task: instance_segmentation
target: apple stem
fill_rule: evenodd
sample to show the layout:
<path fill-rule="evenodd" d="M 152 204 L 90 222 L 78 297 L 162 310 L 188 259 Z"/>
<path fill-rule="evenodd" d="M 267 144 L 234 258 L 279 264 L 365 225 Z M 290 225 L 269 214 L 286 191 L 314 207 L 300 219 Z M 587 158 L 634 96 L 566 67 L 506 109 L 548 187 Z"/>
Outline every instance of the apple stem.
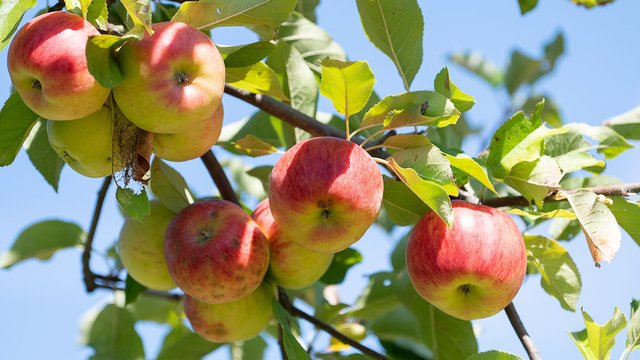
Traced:
<path fill-rule="evenodd" d="M 223 168 L 218 161 L 213 152 L 210 150 L 200 157 L 220 193 L 220 195 L 223 199 L 239 205 L 239 200 L 225 173 Z"/>
<path fill-rule="evenodd" d="M 510 303 L 504 310 L 511 324 L 518 336 L 530 359 L 533 360 L 542 360 L 537 347 L 528 333 L 521 320 L 519 316 L 513 303 Z"/>

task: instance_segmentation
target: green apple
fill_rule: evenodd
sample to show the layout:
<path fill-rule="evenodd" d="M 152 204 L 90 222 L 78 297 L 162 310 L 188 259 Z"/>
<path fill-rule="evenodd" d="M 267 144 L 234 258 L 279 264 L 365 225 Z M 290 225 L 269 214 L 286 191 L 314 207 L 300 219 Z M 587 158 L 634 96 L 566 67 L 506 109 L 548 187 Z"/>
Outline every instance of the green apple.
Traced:
<path fill-rule="evenodd" d="M 152 200 L 150 204 L 150 212 L 141 222 L 133 219 L 126 219 L 120 233 L 117 245 L 118 254 L 122 263 L 130 275 L 139 283 L 149 288 L 162 291 L 175 288 L 176 284 L 169 273 L 164 255 L 165 233 L 168 225 L 176 214 L 156 200 Z"/>

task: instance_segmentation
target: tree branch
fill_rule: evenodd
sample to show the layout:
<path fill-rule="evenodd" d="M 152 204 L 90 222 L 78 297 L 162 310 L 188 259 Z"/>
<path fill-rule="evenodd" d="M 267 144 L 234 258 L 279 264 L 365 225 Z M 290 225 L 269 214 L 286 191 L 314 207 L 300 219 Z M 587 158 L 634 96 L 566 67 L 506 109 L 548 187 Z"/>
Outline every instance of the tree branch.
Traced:
<path fill-rule="evenodd" d="M 93 241 L 96 233 L 97 226 L 104 202 L 107 193 L 112 180 L 112 176 L 105 177 L 102 185 L 98 193 L 91 223 L 84 246 L 84 249 L 82 255 L 82 263 L 83 275 L 86 291 L 90 293 L 97 288 L 95 281 L 96 277 L 90 268 L 90 261 Z M 103 276 L 99 277 L 103 279 Z"/>
<path fill-rule="evenodd" d="M 520 318 L 512 302 L 504 310 L 507 315 L 509 320 L 511 324 L 518 336 L 530 359 L 533 360 L 541 360 L 539 352 L 535 344 L 532 339 L 529 335 Z"/>
<path fill-rule="evenodd" d="M 384 360 L 389 360 L 385 355 L 381 354 L 370 348 L 336 330 L 333 326 L 322 321 L 296 307 L 282 288 L 278 288 L 279 297 L 279 301 L 282 306 L 286 310 L 292 315 L 303 319 L 311 323 L 329 334 L 336 339 L 355 348 L 373 359 Z"/>
<path fill-rule="evenodd" d="M 232 202 L 239 205 L 239 200 L 230 182 L 226 176 L 222 167 L 211 150 L 208 151 L 208 152 L 201 156 L 201 159 L 208 171 L 220 193 L 221 197 L 225 200 Z"/>

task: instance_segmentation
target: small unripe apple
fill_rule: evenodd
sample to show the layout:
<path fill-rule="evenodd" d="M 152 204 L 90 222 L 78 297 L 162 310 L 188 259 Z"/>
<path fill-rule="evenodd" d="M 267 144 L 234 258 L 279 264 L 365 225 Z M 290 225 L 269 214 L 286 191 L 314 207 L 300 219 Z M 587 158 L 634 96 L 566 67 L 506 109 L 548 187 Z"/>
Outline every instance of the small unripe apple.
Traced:
<path fill-rule="evenodd" d="M 268 324 L 272 315 L 272 307 L 271 303 L 275 291 L 272 285 L 264 283 L 245 297 L 229 302 L 217 304 L 209 304 L 198 300 L 185 294 L 183 305 L 186 317 L 188 318 L 195 332 L 205 339 L 214 342 L 232 342 L 246 340 L 257 336 Z"/>
<path fill-rule="evenodd" d="M 271 173 L 269 189 L 269 201 L 273 217 L 283 233 L 296 235 L 292 240 L 312 251 L 327 253 L 333 253 L 343 250 L 360 239 L 375 220 L 380 210 L 383 192 L 383 183 L 382 176 L 374 160 L 368 153 L 355 143 L 342 139 L 330 137 L 317 137 L 297 143 L 281 157 L 275 165 Z"/>
<path fill-rule="evenodd" d="M 200 122 L 211 117 L 220 104 L 224 88 L 225 68 L 221 55 L 211 39 L 198 30 L 184 23 L 178 22 L 164 22 L 151 25 L 154 31 L 153 35 L 146 34 L 142 40 L 126 42 L 118 53 L 119 64 L 125 80 L 113 90 L 115 99 L 123 114 L 133 123 L 144 130 L 155 133 L 177 133 L 185 131 Z"/>
<path fill-rule="evenodd" d="M 524 279 L 527 263 L 525 244 L 519 228 L 507 214 L 495 208 L 461 201 L 452 201 L 454 222 L 451 229 L 432 211 L 423 216 L 415 226 L 407 244 L 406 255 L 407 270 L 412 284 L 418 293 L 427 301 L 449 315 L 466 320 L 478 319 L 494 315 L 508 305 L 518 292 Z"/>
<path fill-rule="evenodd" d="M 264 235 L 256 223 L 238 205 L 222 200 L 209 200 L 196 202 L 184 208 L 174 218 L 167 228 L 164 251 L 169 271 L 179 287 L 187 294 L 201 301 L 214 304 L 233 301 L 248 295 L 260 285 L 267 271 L 269 262 L 269 245 Z"/>
<path fill-rule="evenodd" d="M 166 228 L 176 214 L 154 199 L 150 204 L 150 213 L 140 221 L 132 219 L 126 219 L 119 236 L 117 247 L 120 260 L 131 277 L 148 288 L 162 291 L 175 288 L 176 284 L 168 271 L 164 253 L 164 245 Z"/>
<path fill-rule="evenodd" d="M 100 34 L 91 24 L 79 16 L 68 12 L 57 11 L 40 15 L 26 23 L 16 34 L 9 48 L 7 57 L 8 68 L 12 83 L 26 105 L 41 117 L 51 120 L 72 120 L 88 116 L 101 108 L 110 93 L 110 89 L 102 87 L 88 71 L 85 51 L 88 38 Z"/>
<path fill-rule="evenodd" d="M 278 284 L 283 288 L 294 289 L 299 289 L 309 286 L 318 280 L 326 271 L 330 265 L 334 255 L 332 254 L 320 253 L 308 250 L 290 239 L 298 234 L 283 234 L 273 219 L 267 198 L 258 204 L 252 216 L 261 228 L 269 241 L 270 251 L 270 259 L 268 275 Z"/>

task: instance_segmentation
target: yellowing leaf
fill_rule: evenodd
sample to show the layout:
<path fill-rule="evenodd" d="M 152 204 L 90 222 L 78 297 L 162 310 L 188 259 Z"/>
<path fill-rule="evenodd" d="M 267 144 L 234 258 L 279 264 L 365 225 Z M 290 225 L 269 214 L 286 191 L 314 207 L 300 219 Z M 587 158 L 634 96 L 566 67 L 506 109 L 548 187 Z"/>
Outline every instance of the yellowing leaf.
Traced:
<path fill-rule="evenodd" d="M 276 74 L 269 66 L 262 62 L 257 62 L 252 65 L 245 67 L 226 67 L 226 82 L 231 85 L 241 88 L 254 93 L 268 95 L 281 100 L 288 100 L 281 86 Z"/>
<path fill-rule="evenodd" d="M 356 323 L 343 323 L 336 326 L 336 328 L 338 331 L 356 341 L 361 341 L 366 337 L 367 329 L 363 325 Z M 340 341 L 332 337 L 330 340 L 328 351 L 331 352 L 337 352 L 347 350 L 351 348 L 351 346 L 343 343 Z"/>
<path fill-rule="evenodd" d="M 401 150 L 418 148 L 431 146 L 431 141 L 426 137 L 422 135 L 416 134 L 399 134 L 388 137 L 383 144 L 389 153 L 393 153 L 397 150 Z"/>
<path fill-rule="evenodd" d="M 627 323 L 625 315 L 616 307 L 613 315 L 605 324 L 601 325 L 597 324 L 586 311 L 582 310 L 584 320 L 586 327 L 583 331 L 568 333 L 581 352 L 586 360 L 605 360 L 610 358 L 610 353 L 615 343 L 615 335 L 624 329 Z"/>
<path fill-rule="evenodd" d="M 136 26 L 144 28 L 149 34 L 153 34 L 153 31 L 151 27 L 152 17 L 152 10 L 150 0 L 122 0 L 121 2 L 133 22 Z"/>
<path fill-rule="evenodd" d="M 528 211 L 523 211 L 522 209 L 514 208 L 505 211 L 515 215 L 526 217 L 532 220 L 542 219 L 561 218 L 566 219 L 573 220 L 577 218 L 574 212 L 564 209 L 557 209 L 550 211 L 546 212 Z"/>
<path fill-rule="evenodd" d="M 515 165 L 504 179 L 505 183 L 509 185 L 522 194 L 529 201 L 534 200 L 538 206 L 542 206 L 545 198 L 552 192 L 560 188 L 559 182 L 563 175 L 557 163 L 553 158 L 547 156 L 543 156 L 537 160 L 532 162 L 522 162 Z"/>
<path fill-rule="evenodd" d="M 497 194 L 496 190 L 490 180 L 486 169 L 479 164 L 472 158 L 465 154 L 461 153 L 454 156 L 447 154 L 443 154 L 449 161 L 452 167 L 456 168 L 465 173 L 471 176 L 477 180 L 486 187 L 493 192 Z"/>
<path fill-rule="evenodd" d="M 400 166 L 404 168 L 412 168 L 421 178 L 435 182 L 443 187 L 450 196 L 458 196 L 459 190 L 454 182 L 454 178 L 450 163 L 437 147 L 433 146 L 425 147 L 403 150 L 394 154 L 391 158 Z"/>
<path fill-rule="evenodd" d="M 320 93 L 330 99 L 338 112 L 347 116 L 357 113 L 362 110 L 367 103 L 374 88 L 375 78 L 367 62 L 363 61 L 349 62 L 328 59 L 322 62 L 322 79 L 320 87 Z"/>
<path fill-rule="evenodd" d="M 244 137 L 235 141 L 233 146 L 238 150 L 242 151 L 247 155 L 254 157 L 266 155 L 274 153 L 279 150 L 272 145 L 252 135 L 248 135 Z"/>

